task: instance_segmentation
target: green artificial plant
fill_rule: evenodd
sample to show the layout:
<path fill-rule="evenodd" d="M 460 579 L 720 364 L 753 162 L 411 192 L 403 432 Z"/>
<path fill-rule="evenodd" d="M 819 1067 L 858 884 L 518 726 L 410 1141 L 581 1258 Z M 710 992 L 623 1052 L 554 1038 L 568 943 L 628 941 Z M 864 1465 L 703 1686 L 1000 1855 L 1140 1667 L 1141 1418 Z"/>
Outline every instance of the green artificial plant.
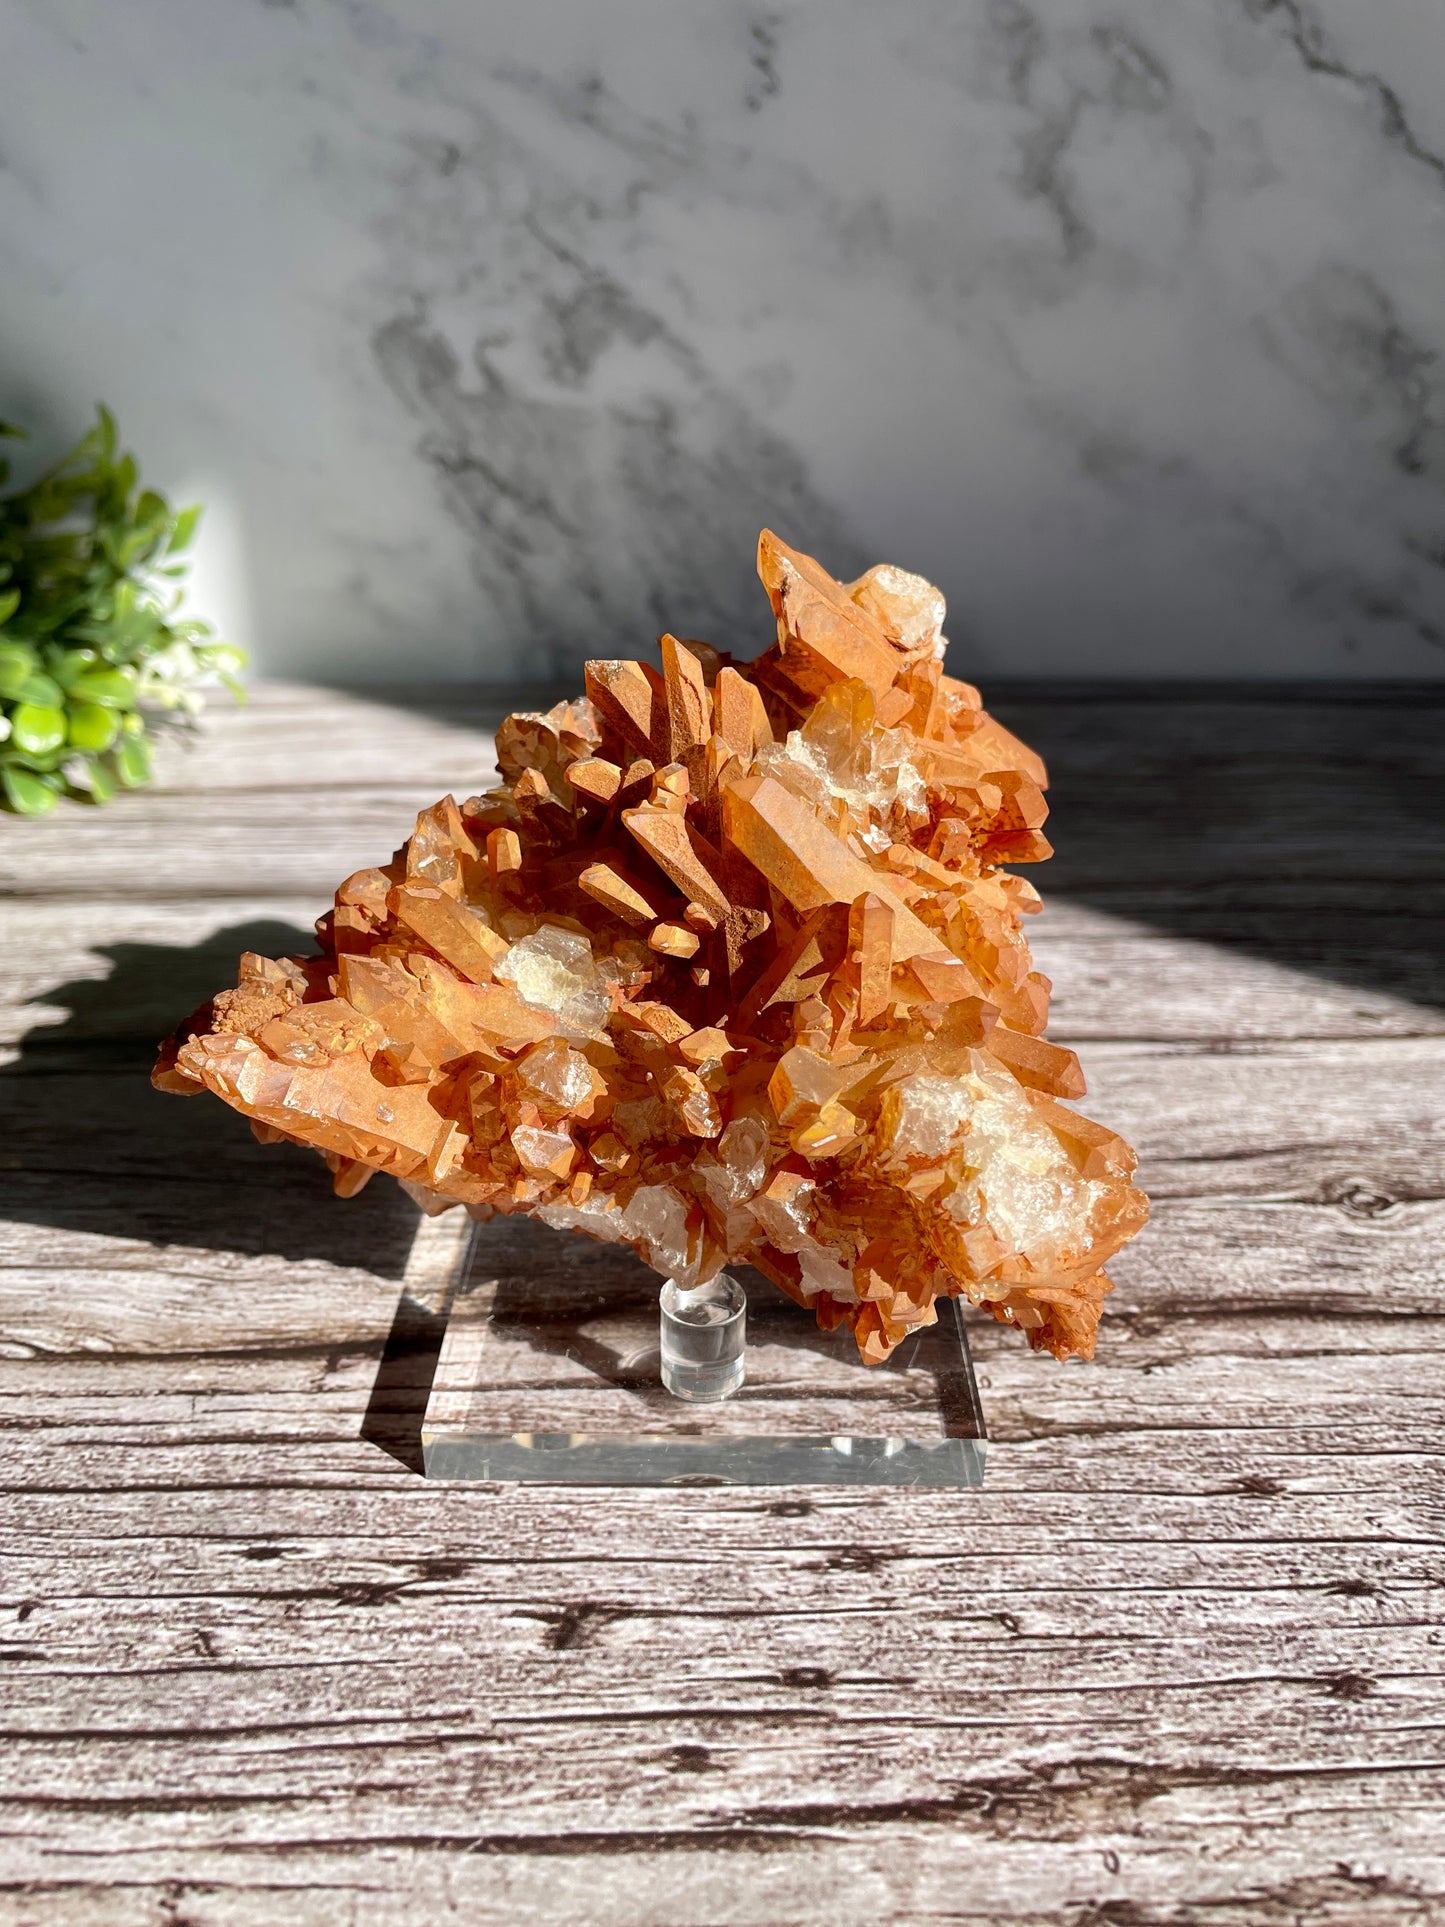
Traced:
<path fill-rule="evenodd" d="M 173 511 L 161 494 L 140 488 L 134 457 L 119 450 L 114 419 L 101 407 L 95 427 L 53 467 L 26 488 L 0 496 L 0 790 L 8 807 L 27 816 L 48 812 L 62 793 L 102 804 L 118 787 L 140 787 L 152 777 L 146 710 L 192 718 L 203 705 L 199 685 L 219 679 L 240 699 L 243 652 L 216 639 L 209 624 L 179 615 L 188 563 L 181 559 L 196 530 L 199 507 Z M 0 490 L 8 480 L 9 464 L 0 461 Z M 0 436 L 23 432 L 0 421 Z"/>

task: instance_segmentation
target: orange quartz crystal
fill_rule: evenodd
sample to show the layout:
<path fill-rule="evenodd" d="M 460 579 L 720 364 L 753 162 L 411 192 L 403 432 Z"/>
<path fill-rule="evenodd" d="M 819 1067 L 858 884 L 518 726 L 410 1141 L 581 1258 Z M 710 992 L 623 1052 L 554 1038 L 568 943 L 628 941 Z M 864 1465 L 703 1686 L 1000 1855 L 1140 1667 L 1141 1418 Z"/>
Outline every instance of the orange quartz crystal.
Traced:
<path fill-rule="evenodd" d="M 1003 867 L 1046 858 L 1043 763 L 982 710 L 976 690 L 944 674 L 943 598 L 923 579 L 884 565 L 846 586 L 765 531 L 757 562 L 777 619 L 777 642 L 743 665 L 703 643 L 663 637 L 662 663 L 589 662 L 583 700 L 507 719 L 497 736 L 502 787 L 426 810 L 392 861 L 346 879 L 310 959 L 243 957 L 239 983 L 193 1015 L 162 1050 L 154 1081 L 166 1091 L 211 1091 L 250 1117 L 258 1137 L 316 1147 L 349 1197 L 377 1170 L 393 1173 L 429 1211 L 516 1212 L 632 1247 L 661 1273 L 695 1284 L 730 1262 L 753 1264 L 830 1329 L 846 1324 L 870 1363 L 934 1317 L 937 1296 L 963 1294 L 1059 1357 L 1092 1355 L 1109 1259 L 1147 1218 L 1127 1144 L 1065 1106 L 1085 1088 L 1075 1054 L 1043 1039 L 1050 984 L 1032 966 L 1020 919 L 1041 906 L 1032 886 Z"/>

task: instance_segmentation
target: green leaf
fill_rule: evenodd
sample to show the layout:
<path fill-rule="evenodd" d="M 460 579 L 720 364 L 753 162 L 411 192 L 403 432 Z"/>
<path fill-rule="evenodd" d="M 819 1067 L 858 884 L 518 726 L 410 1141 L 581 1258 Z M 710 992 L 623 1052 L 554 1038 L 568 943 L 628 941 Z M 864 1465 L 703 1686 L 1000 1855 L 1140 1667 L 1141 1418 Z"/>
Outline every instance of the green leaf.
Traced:
<path fill-rule="evenodd" d="M 116 792 L 116 778 L 109 767 L 96 755 L 86 755 L 87 773 L 84 782 L 73 782 L 73 788 L 90 791 L 92 804 L 107 804 Z"/>
<path fill-rule="evenodd" d="M 27 702 L 19 705 L 12 714 L 12 743 L 20 749 L 37 753 L 47 752 L 63 744 L 66 737 L 66 716 L 58 707 Z"/>
<path fill-rule="evenodd" d="M 0 769 L 0 785 L 11 808 L 21 815 L 39 815 L 47 813 L 54 808 L 57 798 L 57 791 L 39 775 L 19 767 L 7 766 Z"/>
<path fill-rule="evenodd" d="M 33 753 L 16 747 L 12 743 L 0 749 L 0 764 L 18 766 L 39 773 L 51 773 L 57 771 L 69 753 L 63 745 L 42 753 Z"/>
<path fill-rule="evenodd" d="M 165 552 L 167 556 L 177 556 L 189 547 L 194 537 L 202 511 L 201 504 L 191 504 L 179 511 L 174 520 Z"/>
<path fill-rule="evenodd" d="M 49 672 L 65 691 L 71 692 L 77 679 L 93 670 L 97 664 L 96 652 L 90 648 L 68 649 L 51 648 L 47 653 L 47 665 Z"/>
<path fill-rule="evenodd" d="M 67 713 L 67 731 L 69 743 L 74 747 L 83 750 L 100 752 L 110 748 L 119 733 L 120 723 L 115 711 L 94 703 L 81 702 L 70 704 Z"/>
<path fill-rule="evenodd" d="M 24 687 L 37 670 L 38 658 L 34 650 L 21 643 L 8 640 L 0 640 L 0 699 L 21 700 Z"/>
<path fill-rule="evenodd" d="M 141 526 L 116 545 L 116 556 L 121 568 L 132 570 L 154 547 L 160 536 L 160 528 Z"/>
<path fill-rule="evenodd" d="M 23 679 L 13 693 L 12 699 L 24 704 L 42 707 L 60 707 L 64 699 L 64 693 L 56 681 L 42 672 L 34 671 Z M 0 694 L 10 694 L 10 691 L 0 688 Z"/>
<path fill-rule="evenodd" d="M 69 685 L 69 693 L 80 701 L 117 709 L 131 709 L 136 701 L 137 679 L 134 669 L 123 666 L 112 668 L 93 668 L 77 675 Z"/>
<path fill-rule="evenodd" d="M 193 539 L 201 510 L 193 505 L 174 510 L 161 492 L 141 486 L 134 457 L 124 450 L 113 415 L 101 406 L 89 431 L 38 479 L 21 490 L 5 493 L 5 465 L 0 462 L 0 767 L 40 781 L 40 787 L 103 798 L 119 780 L 133 787 L 151 778 L 140 702 L 187 716 L 202 706 L 199 684 L 220 678 L 240 697 L 234 673 L 242 662 L 200 619 L 183 615 L 184 552 Z M 57 717 L 62 718 L 70 741 L 57 741 Z"/>
<path fill-rule="evenodd" d="M 249 658 L 245 650 L 236 645 L 222 642 L 198 645 L 194 652 L 198 661 L 207 668 L 223 674 L 237 672 L 248 666 Z"/>
<path fill-rule="evenodd" d="M 128 788 L 140 787 L 151 780 L 152 769 L 149 743 L 143 735 L 125 735 L 113 751 L 113 761 L 116 774 L 121 784 Z"/>

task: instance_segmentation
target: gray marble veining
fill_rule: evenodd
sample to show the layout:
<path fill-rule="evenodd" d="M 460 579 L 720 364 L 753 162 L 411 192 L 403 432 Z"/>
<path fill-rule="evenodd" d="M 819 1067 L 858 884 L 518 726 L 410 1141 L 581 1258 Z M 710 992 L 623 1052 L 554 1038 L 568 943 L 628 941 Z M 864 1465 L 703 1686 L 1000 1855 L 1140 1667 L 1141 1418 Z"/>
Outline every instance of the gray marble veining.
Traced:
<path fill-rule="evenodd" d="M 1444 672 L 1445 9 L 1384 0 L 827 0 L 827 4 L 470 4 L 468 0 L 0 1 L 0 406 L 58 439 L 103 394 L 160 480 L 214 502 L 199 588 L 270 672 L 332 676 L 507 676 L 570 672 L 588 654 L 634 650 L 664 626 L 753 650 L 766 637 L 751 548 L 764 521 L 846 573 L 883 557 L 929 573 L 949 595 L 955 664 L 982 674 L 1437 676 Z"/>

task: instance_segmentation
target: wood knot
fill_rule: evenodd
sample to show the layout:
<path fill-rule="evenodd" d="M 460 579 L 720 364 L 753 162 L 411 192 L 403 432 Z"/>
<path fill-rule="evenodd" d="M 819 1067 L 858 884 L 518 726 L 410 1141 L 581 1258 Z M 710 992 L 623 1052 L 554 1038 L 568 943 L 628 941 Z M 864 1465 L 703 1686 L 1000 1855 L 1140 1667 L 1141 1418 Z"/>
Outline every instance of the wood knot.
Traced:
<path fill-rule="evenodd" d="M 614 1619 L 622 1616 L 620 1609 L 591 1603 L 580 1603 L 527 1615 L 542 1620 L 546 1628 L 543 1636 L 545 1645 L 553 1651 L 565 1651 L 589 1645 L 597 1631 Z"/>
<path fill-rule="evenodd" d="M 783 1670 L 778 1676 L 780 1685 L 793 1688 L 823 1688 L 833 1684 L 833 1677 L 827 1669 L 814 1666 L 798 1666 Z"/>
<path fill-rule="evenodd" d="M 827 1569 L 868 1573 L 875 1571 L 886 1562 L 886 1555 L 862 1545 L 856 1545 L 843 1548 L 829 1556 L 825 1563 Z"/>
<path fill-rule="evenodd" d="M 1361 1701 L 1371 1696 L 1375 1690 L 1375 1682 L 1366 1676 L 1348 1670 L 1336 1674 L 1324 1676 L 1322 1682 L 1329 1697 L 1349 1701 Z"/>
<path fill-rule="evenodd" d="M 1280 1482 L 1268 1476 L 1256 1474 L 1246 1475 L 1235 1481 L 1231 1489 L 1235 1492 L 1245 1496 L 1270 1497 L 1279 1495 L 1284 1489 Z"/>
<path fill-rule="evenodd" d="M 1325 1186 L 1325 1201 L 1335 1205 L 1350 1217 L 1364 1221 L 1377 1220 L 1399 1209 L 1400 1200 L 1384 1191 L 1367 1179 L 1356 1177 L 1343 1177 Z"/>

